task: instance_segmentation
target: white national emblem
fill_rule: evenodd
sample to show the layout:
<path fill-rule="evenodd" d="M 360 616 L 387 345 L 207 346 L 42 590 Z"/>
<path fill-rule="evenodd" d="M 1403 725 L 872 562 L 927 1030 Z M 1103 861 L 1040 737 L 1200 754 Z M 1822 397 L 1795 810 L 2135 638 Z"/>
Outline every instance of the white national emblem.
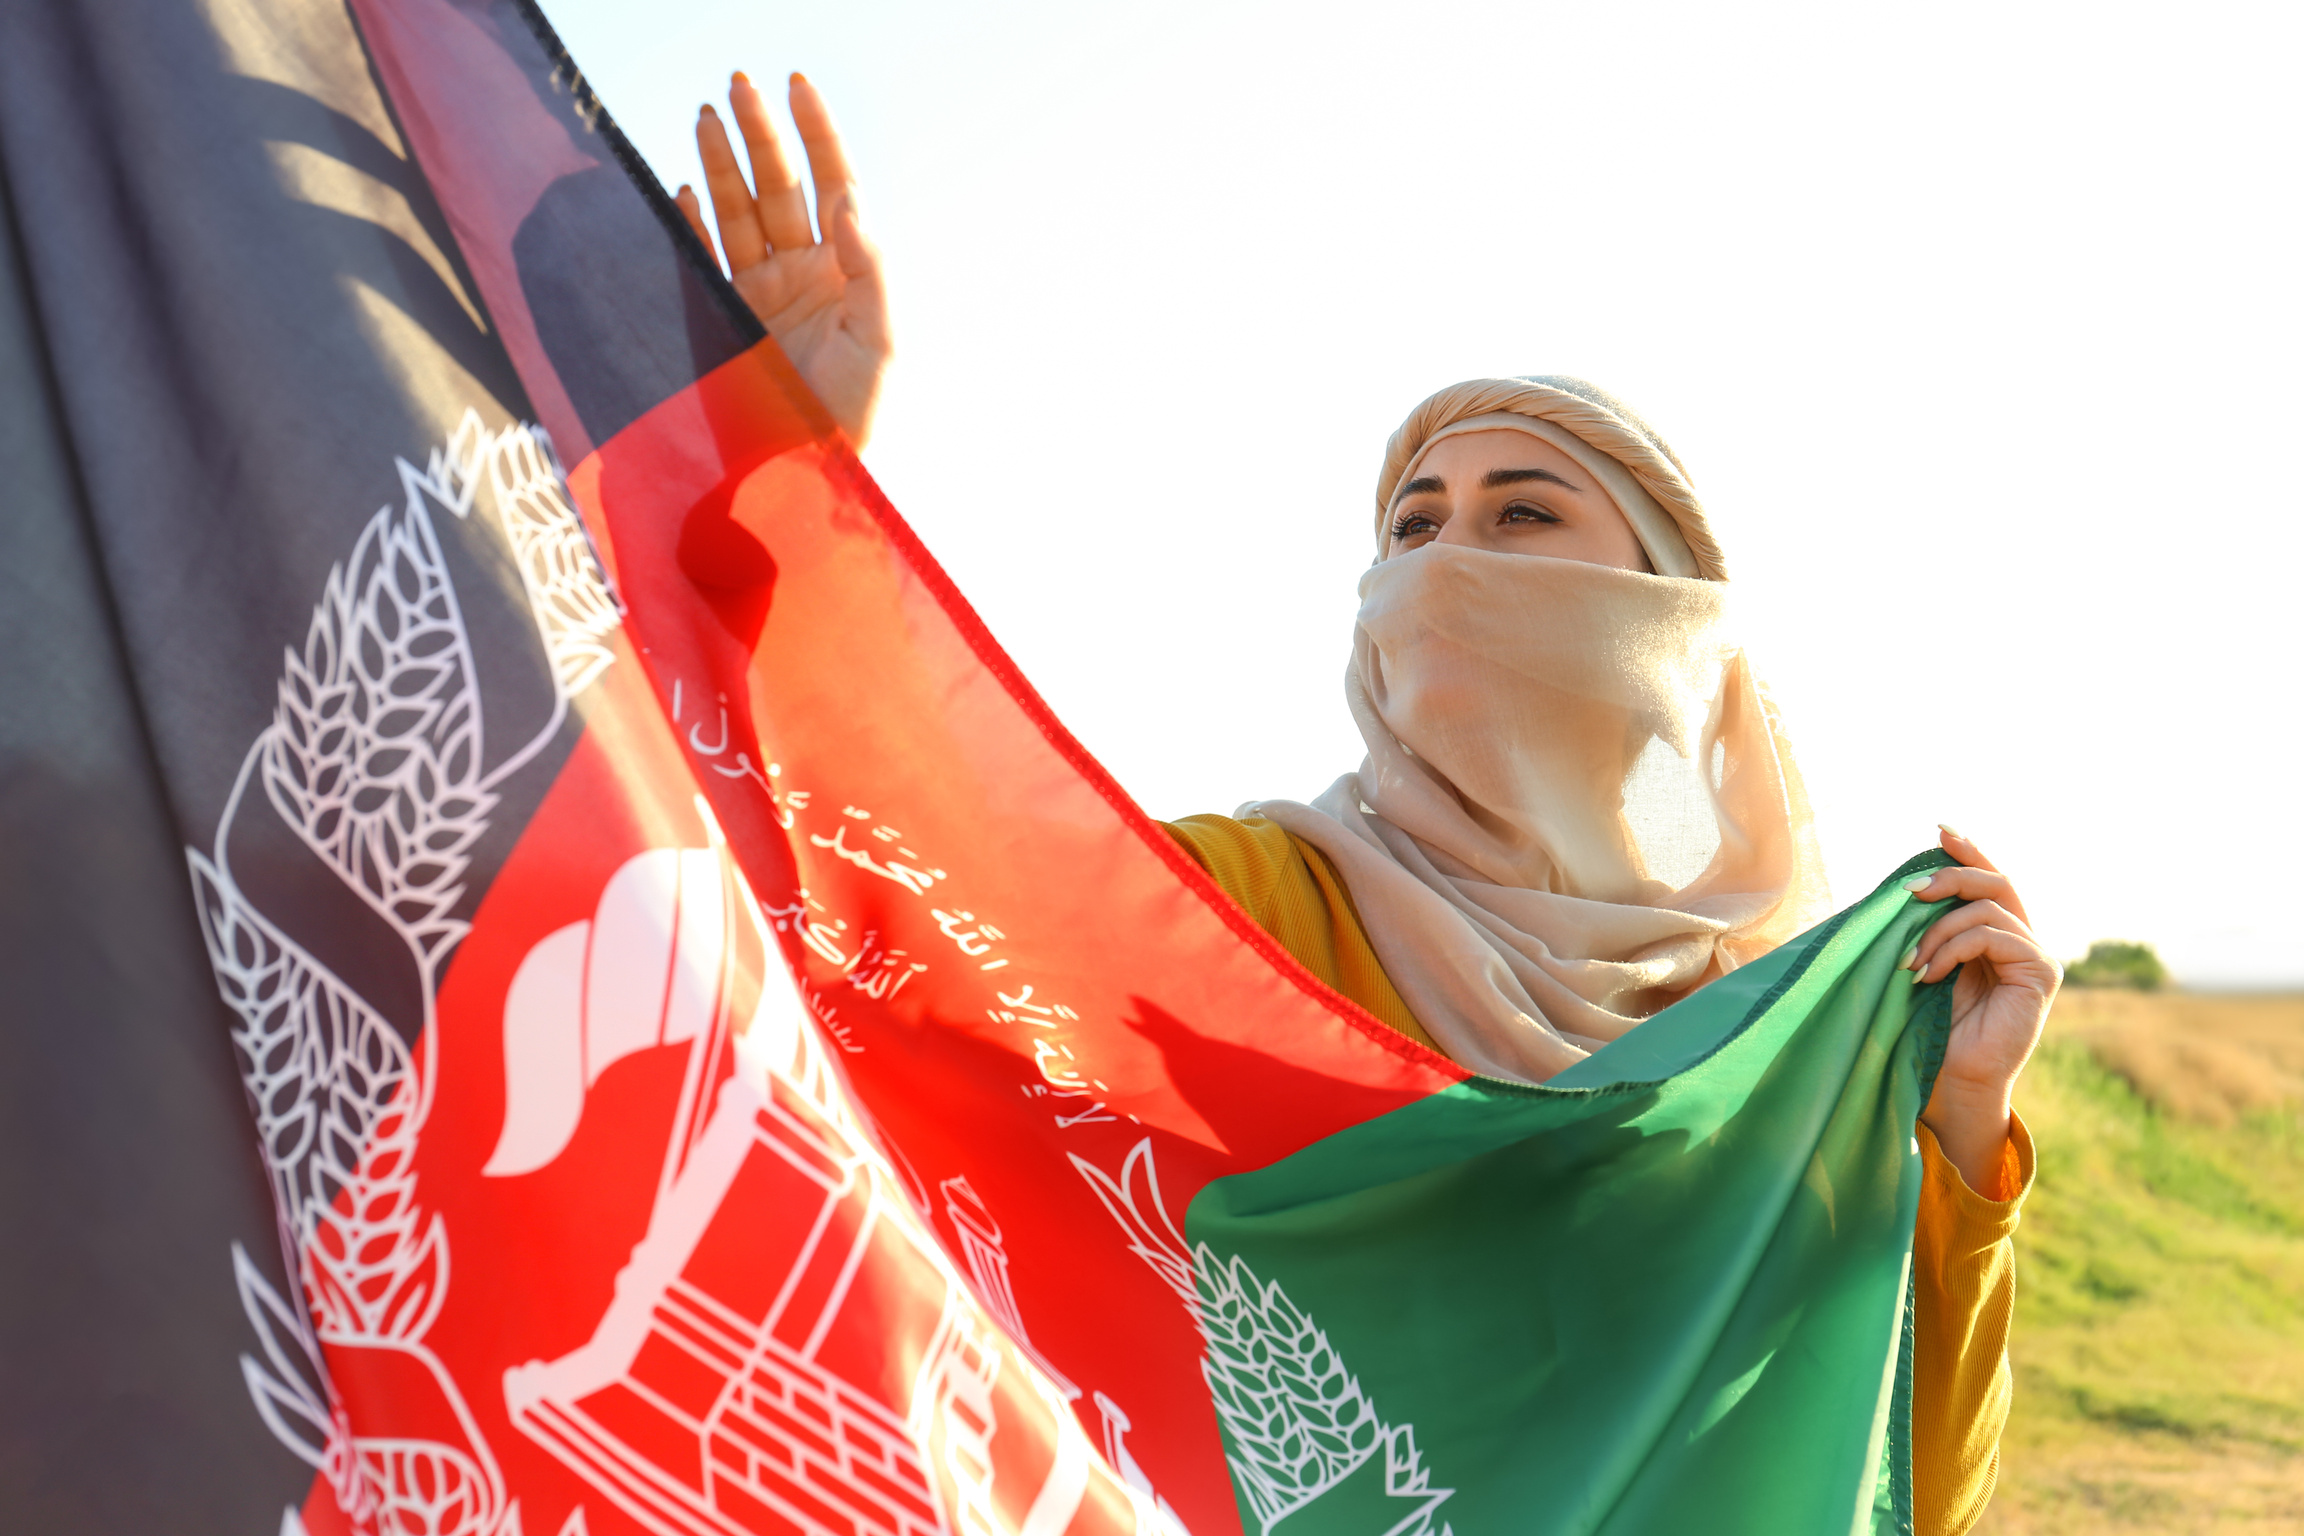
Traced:
<path fill-rule="evenodd" d="M 300 648 L 287 651 L 272 721 L 249 747 L 209 849 L 186 849 L 196 908 L 251 1104 L 299 1298 L 282 1297 L 236 1244 L 232 1273 L 259 1347 L 240 1362 L 256 1412 L 282 1443 L 318 1470 L 361 1536 L 523 1536 L 520 1504 L 458 1384 L 426 1342 L 451 1285 L 448 1223 L 421 1203 L 414 1158 L 438 1085 L 437 982 L 460 937 L 470 857 L 506 780 L 553 741 L 574 698 L 611 664 L 619 615 L 543 431 L 519 423 L 493 432 L 471 411 L 422 469 L 396 460 L 404 501 L 379 510 L 326 581 Z M 684 1051 L 685 1073 L 648 1224 L 589 1339 L 561 1357 L 509 1369 L 501 1386 L 512 1423 L 624 1514 L 658 1536 L 1006 1536 L 993 1499 L 1000 1418 L 1022 1411 L 1053 1428 L 1052 1458 L 1014 1536 L 1062 1536 L 1082 1513 L 1099 1455 L 1070 1405 L 1083 1395 L 1033 1350 L 1011 1288 L 999 1224 L 963 1178 L 939 1186 L 968 1272 L 963 1276 L 933 1234 L 927 1193 L 880 1154 L 782 970 L 768 920 L 697 798 L 713 846 L 643 851 L 608 879 L 590 917 L 539 940 L 517 970 L 504 1004 L 506 1118 L 483 1175 L 509 1179 L 549 1166 L 569 1147 L 604 1071 L 644 1050 Z M 234 823 L 254 782 L 296 837 L 402 938 L 420 979 L 421 1019 L 388 1020 L 241 890 L 228 859 Z M 518 569 L 555 690 L 550 720 L 491 767 L 473 647 L 436 531 L 435 508 L 463 520 L 489 510 Z M 430 1439 L 358 1434 L 331 1382 L 325 1356 L 368 1360 L 416 1398 Z M 1129 1418 L 1101 1391 L 1102 1452 L 1143 1536 L 1189 1536 L 1126 1446 Z M 842 972 L 853 989 L 882 1000 L 928 966 L 867 939 Z M 925 1299 L 920 1328 L 901 1337 L 851 1287 L 875 1270 Z M 851 1362 L 887 1334 L 908 1355 L 902 1388 L 859 1378 Z M 814 839 L 915 892 L 945 877 Z M 735 1018 L 739 956 L 765 968 L 750 1018 Z M 579 1504 L 556 1536 L 588 1536 Z M 305 1536 L 291 1508 L 281 1536 Z"/>
<path fill-rule="evenodd" d="M 1383 1536 L 1433 1536 L 1435 1513 L 1455 1490 L 1434 1487 L 1415 1444 L 1413 1425 L 1386 1425 L 1323 1331 L 1274 1283 L 1264 1283 L 1240 1256 L 1226 1262 L 1205 1243 L 1189 1247 L 1162 1202 L 1150 1138 L 1132 1148 L 1117 1178 L 1076 1155 L 1070 1159 L 1126 1234 L 1132 1248 L 1184 1302 L 1207 1344 L 1202 1369 L 1230 1448 L 1228 1458 L 1237 1486 L 1266 1536 L 1284 1519 L 1341 1487 L 1364 1469 L 1386 1498 L 1405 1501 Z M 1445 1523 L 1437 1536 L 1453 1536 Z"/>

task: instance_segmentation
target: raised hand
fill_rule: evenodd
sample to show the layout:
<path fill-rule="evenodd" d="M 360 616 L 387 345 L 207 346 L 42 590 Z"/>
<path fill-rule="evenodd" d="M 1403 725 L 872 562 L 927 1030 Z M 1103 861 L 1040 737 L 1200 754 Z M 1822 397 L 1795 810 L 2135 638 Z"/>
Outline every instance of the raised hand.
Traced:
<path fill-rule="evenodd" d="M 1921 1117 L 1971 1188 L 1989 1198 L 1999 1198 L 1996 1175 L 2008 1133 L 2012 1087 L 2037 1044 L 2061 979 L 2061 968 L 2033 936 L 2025 909 L 2011 882 L 1967 839 L 1946 827 L 1940 844 L 1960 865 L 1914 876 L 1904 884 L 1923 902 L 1963 898 L 1968 904 L 1936 921 L 1922 935 L 1904 962 L 1921 980 L 1938 979 L 1962 966 L 1954 991 L 1951 1033 L 1931 1097 Z"/>
<path fill-rule="evenodd" d="M 732 77 L 729 102 L 753 172 L 748 185 L 723 125 L 709 103 L 700 110 L 696 137 L 730 280 L 853 444 L 860 449 L 867 439 L 892 346 L 879 252 L 862 234 L 852 174 L 822 98 L 801 74 L 790 77 L 790 107 L 807 155 L 821 233 L 811 225 L 807 200 L 787 159 L 759 92 L 740 71 Z M 693 188 L 683 185 L 675 200 L 708 249 L 714 245 Z"/>

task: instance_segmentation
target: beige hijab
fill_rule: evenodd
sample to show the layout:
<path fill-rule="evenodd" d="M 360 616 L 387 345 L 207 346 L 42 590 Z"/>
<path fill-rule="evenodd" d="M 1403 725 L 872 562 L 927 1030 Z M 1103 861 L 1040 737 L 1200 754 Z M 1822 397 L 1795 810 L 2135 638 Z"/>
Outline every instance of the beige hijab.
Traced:
<path fill-rule="evenodd" d="M 1736 634 L 1720 551 L 1677 459 L 1631 411 L 1580 380 L 1470 380 L 1425 400 L 1390 441 L 1377 491 L 1377 536 L 1381 558 L 1391 494 L 1435 441 L 1462 431 L 1516 429 L 1558 445 L 1608 489 L 1660 574 L 1434 544 L 1375 564 L 1364 577 L 1346 690 L 1368 757 L 1310 804 L 1268 800 L 1248 807 L 1323 850 L 1342 873 L 1379 960 L 1415 1016 L 1453 1060 L 1485 1074 L 1540 1083 L 1704 982 L 1766 952 L 1822 916 L 1828 900 L 1804 791 L 1769 702 L 1756 684 Z"/>

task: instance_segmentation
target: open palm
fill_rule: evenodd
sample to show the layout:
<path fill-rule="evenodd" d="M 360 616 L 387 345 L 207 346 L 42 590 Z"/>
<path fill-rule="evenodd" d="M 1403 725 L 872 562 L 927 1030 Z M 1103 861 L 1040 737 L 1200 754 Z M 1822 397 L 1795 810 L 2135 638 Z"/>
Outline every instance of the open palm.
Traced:
<path fill-rule="evenodd" d="M 806 195 L 785 156 L 760 92 L 740 72 L 733 77 L 729 101 L 753 171 L 748 185 L 722 122 L 709 104 L 700 111 L 696 135 L 729 279 L 854 445 L 860 449 L 867 439 L 892 346 L 879 253 L 862 235 L 852 174 L 823 101 L 812 85 L 796 73 L 790 81 L 790 106 L 804 146 L 816 195 L 816 219 L 812 223 Z M 683 185 L 675 200 L 708 249 L 713 244 L 695 191 Z"/>

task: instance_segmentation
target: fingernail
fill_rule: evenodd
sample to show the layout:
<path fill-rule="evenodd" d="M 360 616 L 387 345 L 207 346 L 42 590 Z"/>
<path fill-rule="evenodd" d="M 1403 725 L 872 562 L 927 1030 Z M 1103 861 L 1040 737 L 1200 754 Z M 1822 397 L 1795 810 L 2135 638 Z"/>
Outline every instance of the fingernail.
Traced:
<path fill-rule="evenodd" d="M 849 184 L 843 191 L 842 205 L 845 212 L 860 224 L 861 220 L 860 199 L 856 186 Z"/>
<path fill-rule="evenodd" d="M 702 105 L 700 109 L 700 116 L 707 117 L 716 117 L 716 113 L 714 107 L 708 102 Z"/>
<path fill-rule="evenodd" d="M 1909 892 L 1916 893 L 1927 888 L 1936 876 L 1931 872 L 1925 872 L 1908 877 L 1900 882 L 1902 888 Z"/>
<path fill-rule="evenodd" d="M 794 71 L 790 77 L 791 82 L 795 84 L 808 84 L 806 77 L 802 72 Z"/>
<path fill-rule="evenodd" d="M 732 88 L 743 88 L 748 89 L 752 88 L 752 83 L 746 73 L 740 69 L 732 73 L 731 84 Z"/>
<path fill-rule="evenodd" d="M 1970 841 L 1957 830 L 1949 825 L 1939 823 L 1939 829 L 1944 835 L 1955 840 L 1965 842 Z"/>
<path fill-rule="evenodd" d="M 1919 945 L 1917 939 L 1907 950 L 1898 963 L 1898 969 L 1916 969 L 1915 963 L 1917 959 Z"/>

